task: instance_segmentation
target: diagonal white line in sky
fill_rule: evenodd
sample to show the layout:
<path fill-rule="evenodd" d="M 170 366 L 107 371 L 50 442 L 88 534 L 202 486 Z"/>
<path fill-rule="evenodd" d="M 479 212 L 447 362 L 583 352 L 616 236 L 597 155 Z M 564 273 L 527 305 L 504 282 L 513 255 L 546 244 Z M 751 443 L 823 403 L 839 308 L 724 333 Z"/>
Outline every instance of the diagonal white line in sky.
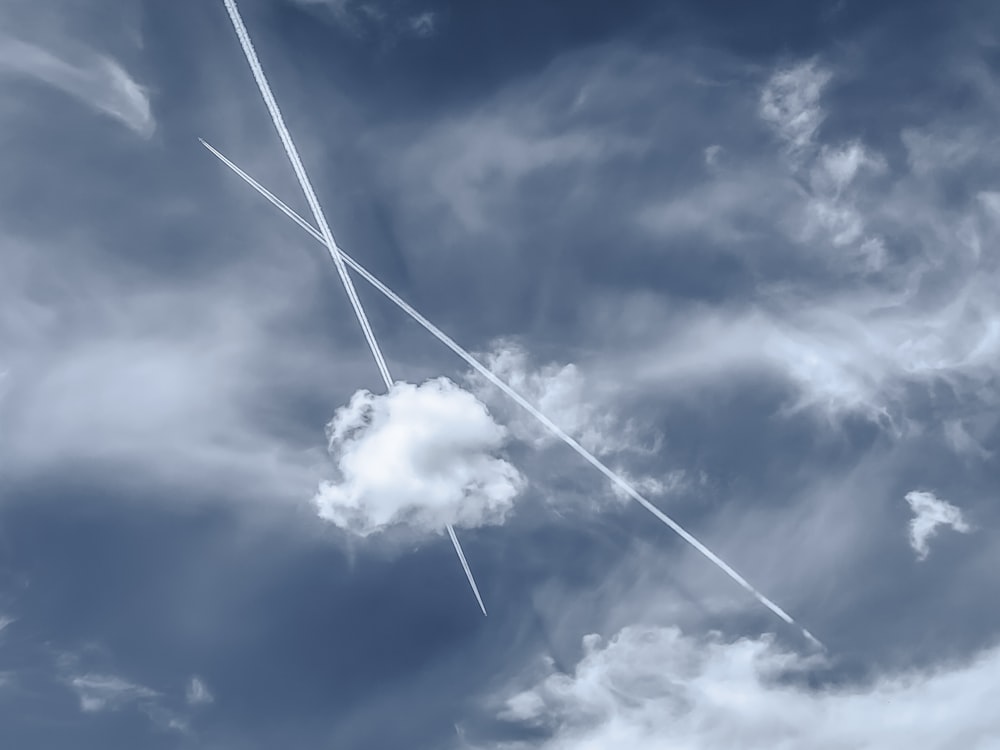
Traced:
<path fill-rule="evenodd" d="M 394 292 L 349 255 L 337 248 L 344 262 L 470 366 L 488 380 L 529 413 L 549 431 L 572 449 L 622 490 L 699 552 L 783 621 L 797 628 L 812 645 L 824 650 L 823 644 L 774 602 L 750 584 L 745 578 L 680 525 L 645 498 L 623 478 L 608 467 L 540 411 L 529 401 Z M 293 210 L 244 171 L 202 139 L 203 144 L 228 167 L 270 202 L 321 243 L 325 244 L 321 234 Z"/>
<path fill-rule="evenodd" d="M 323 242 L 332 256 L 344 287 L 387 391 L 391 391 L 393 382 L 388 366 L 363 307 L 348 273 L 333 235 L 280 110 L 259 60 L 235 0 L 224 0 L 227 11 L 259 90 L 308 204 L 321 233 Z M 485 610 L 476 584 L 452 525 L 448 523 L 447 528 L 471 587 L 485 615 Z"/>

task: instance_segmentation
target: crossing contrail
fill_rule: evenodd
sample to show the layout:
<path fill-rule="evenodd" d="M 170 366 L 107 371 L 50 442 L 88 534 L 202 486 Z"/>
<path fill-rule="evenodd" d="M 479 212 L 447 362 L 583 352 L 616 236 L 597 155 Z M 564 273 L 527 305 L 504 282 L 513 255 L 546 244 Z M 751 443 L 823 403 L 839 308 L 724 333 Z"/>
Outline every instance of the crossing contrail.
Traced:
<path fill-rule="evenodd" d="M 346 292 L 387 391 L 391 391 L 393 383 L 386 361 L 346 268 L 340 251 L 322 209 L 266 77 L 235 0 L 224 0 L 225 6 L 245 56 L 279 137 L 321 234 L 321 239 L 333 259 Z M 474 594 L 485 616 L 486 612 L 479 591 L 452 525 L 447 524 L 448 531 Z"/>
<path fill-rule="evenodd" d="M 798 629 L 811 644 L 823 649 L 823 644 L 775 603 L 755 588 L 741 575 L 696 538 L 645 498 L 623 478 L 608 467 L 540 411 L 530 402 L 372 274 L 344 251 L 337 248 L 344 262 L 460 358 L 524 409 L 550 432 L 571 448 L 618 487 L 683 539 L 784 622 Z M 267 189 L 205 141 L 201 140 L 202 144 L 235 173 L 287 216 L 323 244 L 324 238 L 316 229 Z M 460 558 L 464 558 L 459 549 Z"/>
<path fill-rule="evenodd" d="M 338 247 L 298 153 L 255 51 L 247 30 L 234 0 L 223 0 L 245 56 L 279 137 L 322 236 L 323 241 L 333 258 L 342 282 L 387 389 L 392 387 L 392 378 L 349 274 L 338 252 Z"/>

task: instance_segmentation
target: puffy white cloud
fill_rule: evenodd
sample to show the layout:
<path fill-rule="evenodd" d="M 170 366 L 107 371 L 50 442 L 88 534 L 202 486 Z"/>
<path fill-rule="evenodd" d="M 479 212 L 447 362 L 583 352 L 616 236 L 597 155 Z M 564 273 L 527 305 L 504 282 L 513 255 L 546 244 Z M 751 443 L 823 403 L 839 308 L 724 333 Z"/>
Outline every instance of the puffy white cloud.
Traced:
<path fill-rule="evenodd" d="M 929 553 L 929 541 L 941 527 L 949 527 L 960 533 L 969 533 L 973 530 L 965 520 L 960 509 L 944 500 L 937 498 L 933 492 L 921 491 L 911 491 L 904 496 L 914 515 L 909 524 L 909 542 L 920 560 L 926 559 Z"/>
<path fill-rule="evenodd" d="M 813 59 L 776 71 L 765 84 L 760 99 L 760 116 L 772 125 L 786 144 L 791 153 L 797 154 L 811 146 L 815 135 L 825 117 L 820 102 L 822 90 L 832 77 L 832 73 L 822 67 Z"/>
<path fill-rule="evenodd" d="M 188 704 L 193 706 L 210 704 L 214 702 L 214 696 L 208 688 L 205 682 L 199 676 L 192 676 L 186 689 L 185 698 Z"/>
<path fill-rule="evenodd" d="M 119 62 L 108 56 L 86 49 L 66 58 L 42 46 L 0 33 L 0 71 L 28 76 L 54 87 L 76 98 L 82 103 L 118 120 L 143 137 L 150 137 L 157 126 L 151 110 L 148 92 L 134 80 Z"/>
<path fill-rule="evenodd" d="M 472 394 L 444 377 L 418 384 L 396 383 L 388 394 L 375 395 L 365 390 L 356 392 L 348 404 L 338 409 L 328 428 L 331 453 L 339 475 L 338 481 L 324 483 L 313 499 L 321 517 L 362 537 L 402 523 L 424 534 L 438 533 L 448 524 L 471 527 L 503 523 L 524 483 L 516 468 L 499 455 L 506 437 L 506 430 L 495 422 L 485 406 Z"/>
<path fill-rule="evenodd" d="M 731 642 L 685 636 L 678 629 L 629 626 L 605 643 L 595 634 L 584 638 L 584 655 L 571 674 L 554 672 L 551 662 L 544 677 L 507 698 L 500 716 L 509 721 L 534 727 L 542 738 L 483 747 L 527 750 L 595 750 L 614 747 L 635 750 L 741 748 L 775 750 L 810 747 L 832 750 L 874 750 L 889 747 L 918 747 L 928 750 L 948 750 L 955 747 L 993 748 L 1000 733 L 1000 716 L 994 708 L 1000 699 L 1000 683 L 994 678 L 1000 666 L 1000 647 L 986 651 L 970 663 L 905 674 L 880 676 L 865 684 L 809 687 L 803 678 L 823 666 L 820 662 L 781 650 L 769 637 Z"/>

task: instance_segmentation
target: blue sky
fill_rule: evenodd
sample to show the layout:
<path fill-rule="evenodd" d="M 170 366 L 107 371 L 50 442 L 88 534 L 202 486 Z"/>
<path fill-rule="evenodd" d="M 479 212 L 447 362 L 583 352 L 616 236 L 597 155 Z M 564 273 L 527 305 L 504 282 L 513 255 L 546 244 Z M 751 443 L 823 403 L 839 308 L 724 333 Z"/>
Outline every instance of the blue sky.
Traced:
<path fill-rule="evenodd" d="M 327 217 L 342 247 L 819 638 L 825 652 L 811 645 L 356 276 L 358 290 L 397 383 L 387 395 L 327 253 L 199 145 L 203 137 L 305 216 L 310 216 L 221 2 L 8 0 L 0 15 L 0 745 L 29 748 L 351 748 L 581 750 L 587 748 L 1000 747 L 1000 608 L 996 603 L 1000 342 L 1000 161 L 995 126 L 999 105 L 997 11 L 988 2 L 798 2 L 452 3 L 403 0 L 245 0 L 240 7 Z M 444 529 L 454 524 L 490 614 L 482 617 Z"/>

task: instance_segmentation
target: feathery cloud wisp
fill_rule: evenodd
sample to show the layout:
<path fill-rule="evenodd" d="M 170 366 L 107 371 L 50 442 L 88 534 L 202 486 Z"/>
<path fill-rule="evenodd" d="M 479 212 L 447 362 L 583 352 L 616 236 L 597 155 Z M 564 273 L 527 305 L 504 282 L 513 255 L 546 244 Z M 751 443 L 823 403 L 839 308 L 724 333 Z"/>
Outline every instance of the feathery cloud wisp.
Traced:
<path fill-rule="evenodd" d="M 785 142 L 790 153 L 795 156 L 812 145 L 814 137 L 824 118 L 824 114 L 819 102 L 822 91 L 831 78 L 831 73 L 811 60 L 777 71 L 767 82 L 761 94 L 760 103 L 760 116 L 772 125 Z"/>
<path fill-rule="evenodd" d="M 30 77 L 61 90 L 96 110 L 116 119 L 141 136 L 149 138 L 157 128 L 150 104 L 148 92 L 134 80 L 120 63 L 112 58 L 89 49 L 71 59 L 67 59 L 41 46 L 0 33 L 0 71 Z"/>

